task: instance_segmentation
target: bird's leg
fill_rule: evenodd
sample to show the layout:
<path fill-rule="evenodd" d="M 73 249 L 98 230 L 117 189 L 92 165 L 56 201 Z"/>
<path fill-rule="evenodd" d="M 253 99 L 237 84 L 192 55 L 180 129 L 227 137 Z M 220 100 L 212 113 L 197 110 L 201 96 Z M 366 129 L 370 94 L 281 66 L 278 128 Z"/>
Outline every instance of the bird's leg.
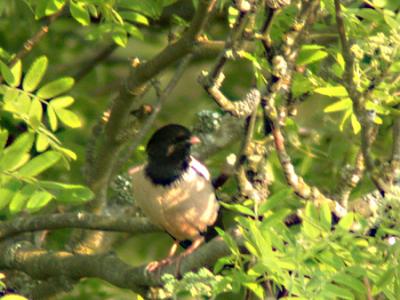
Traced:
<path fill-rule="evenodd" d="M 146 267 L 146 270 L 150 272 L 152 272 L 157 269 L 163 266 L 170 264 L 173 260 L 175 254 L 177 250 L 179 245 L 179 241 L 176 240 L 170 249 L 167 257 L 166 258 L 159 261 L 150 262 Z"/>
<path fill-rule="evenodd" d="M 194 252 L 204 241 L 204 237 L 200 236 L 193 240 L 193 241 L 189 248 L 188 248 L 183 252 L 179 255 L 175 257 L 175 254 L 179 244 L 179 241 L 175 241 L 169 252 L 169 255 L 164 259 L 159 261 L 151 262 L 147 265 L 146 270 L 149 272 L 153 272 L 158 269 L 169 264 L 170 264 L 176 260 L 175 277 L 178 277 L 180 273 L 180 268 L 182 259 L 187 256 Z"/>
<path fill-rule="evenodd" d="M 188 248 L 176 258 L 176 264 L 175 273 L 175 277 L 177 277 L 180 275 L 180 271 L 181 263 L 182 259 L 187 256 L 194 252 L 204 241 L 205 240 L 203 236 L 200 236 L 193 240 L 193 241 L 189 248 Z"/>

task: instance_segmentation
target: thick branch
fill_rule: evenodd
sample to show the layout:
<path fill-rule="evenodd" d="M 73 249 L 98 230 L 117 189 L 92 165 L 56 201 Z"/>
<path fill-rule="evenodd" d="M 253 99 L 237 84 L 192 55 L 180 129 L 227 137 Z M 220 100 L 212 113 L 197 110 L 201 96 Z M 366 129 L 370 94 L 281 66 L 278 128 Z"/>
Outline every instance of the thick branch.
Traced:
<path fill-rule="evenodd" d="M 161 276 L 166 273 L 174 273 L 177 267 L 176 262 L 161 268 L 159 273 L 146 273 L 144 267 L 133 267 L 127 264 L 114 255 L 87 255 L 75 254 L 64 251 L 48 251 L 32 247 L 29 243 L 22 242 L 15 244 L 0 243 L 0 269 L 10 269 L 23 271 L 33 278 L 42 280 L 54 277 L 62 276 L 69 279 L 78 280 L 82 278 L 93 277 L 102 279 L 118 287 L 130 289 L 141 294 L 145 293 L 147 287 L 161 284 Z M 228 247 L 222 239 L 218 237 L 206 244 L 190 255 L 183 258 L 180 266 L 181 272 L 186 272 L 203 267 L 211 266 L 221 257 L 229 255 L 230 251 Z M 232 236 L 240 243 L 241 237 L 239 233 L 235 231 Z"/>
<path fill-rule="evenodd" d="M 115 214 L 109 215 L 99 215 L 81 212 L 73 212 L 69 213 L 44 215 L 35 215 L 27 217 L 21 217 L 8 221 L 0 223 L 0 240 L 4 239 L 17 234 L 27 232 L 31 232 L 43 230 L 50 230 L 68 228 L 78 228 L 96 230 L 109 231 L 126 232 L 134 234 L 161 231 L 163 231 L 151 223 L 145 218 L 134 217 L 127 215 L 119 215 Z"/>

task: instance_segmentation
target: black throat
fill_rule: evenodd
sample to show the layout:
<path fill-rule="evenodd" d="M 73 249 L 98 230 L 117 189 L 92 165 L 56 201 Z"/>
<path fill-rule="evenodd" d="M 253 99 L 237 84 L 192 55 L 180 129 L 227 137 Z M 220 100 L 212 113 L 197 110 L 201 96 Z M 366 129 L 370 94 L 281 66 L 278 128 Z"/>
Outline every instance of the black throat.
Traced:
<path fill-rule="evenodd" d="M 179 162 L 149 162 L 145 169 L 145 174 L 154 184 L 158 185 L 167 186 L 180 179 L 184 173 L 189 167 L 189 163 L 190 159 Z"/>

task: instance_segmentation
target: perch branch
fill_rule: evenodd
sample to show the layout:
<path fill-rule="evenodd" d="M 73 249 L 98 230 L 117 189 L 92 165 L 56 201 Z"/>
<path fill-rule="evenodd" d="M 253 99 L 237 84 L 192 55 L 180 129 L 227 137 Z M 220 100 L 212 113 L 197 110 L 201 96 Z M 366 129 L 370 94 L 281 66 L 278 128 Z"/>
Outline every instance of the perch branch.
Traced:
<path fill-rule="evenodd" d="M 113 254 L 89 255 L 79 254 L 75 254 L 65 251 L 49 251 L 33 247 L 29 242 L 20 242 L 14 244 L 4 243 L 0 244 L 0 269 L 10 269 L 22 271 L 35 279 L 45 280 L 50 278 L 62 276 L 74 280 L 90 277 L 100 278 L 116 286 L 129 289 L 140 294 L 144 295 L 149 286 L 160 285 L 162 275 L 168 273 L 174 273 L 179 262 L 174 262 L 171 264 L 160 268 L 160 272 L 154 273 L 147 273 L 144 266 L 137 267 L 133 267 L 127 264 Z M 228 247 L 220 237 L 217 237 L 191 254 L 182 259 L 180 266 L 181 272 L 186 272 L 197 269 L 201 267 L 209 267 L 213 265 L 218 258 L 229 255 L 230 251 Z M 234 230 L 232 236 L 241 244 L 241 234 Z"/>

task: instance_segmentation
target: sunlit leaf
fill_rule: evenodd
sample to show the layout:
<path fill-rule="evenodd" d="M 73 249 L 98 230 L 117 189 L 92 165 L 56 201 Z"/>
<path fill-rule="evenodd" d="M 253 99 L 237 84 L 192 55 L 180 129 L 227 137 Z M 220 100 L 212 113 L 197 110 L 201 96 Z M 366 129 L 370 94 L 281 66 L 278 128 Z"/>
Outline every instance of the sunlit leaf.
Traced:
<path fill-rule="evenodd" d="M 29 199 L 37 188 L 35 185 L 27 184 L 14 195 L 9 205 L 9 209 L 12 214 L 17 213 L 24 209 L 28 199 Z"/>
<path fill-rule="evenodd" d="M 3 155 L 0 159 L 0 170 L 13 170 L 19 166 L 24 159 L 24 155 L 31 149 L 33 142 L 34 138 L 33 134 L 29 133 L 24 133 L 17 138 L 12 144 L 3 151 Z"/>
<path fill-rule="evenodd" d="M 138 13 L 130 11 L 126 11 L 128 12 L 121 12 L 120 15 L 126 20 L 139 24 L 148 26 L 149 24 L 149 23 L 148 19 L 144 16 Z"/>
<path fill-rule="evenodd" d="M 0 127 L 0 158 L 3 153 L 4 148 L 6 144 L 8 137 L 8 131 L 4 129 L 1 129 Z"/>
<path fill-rule="evenodd" d="M 6 183 L 0 186 L 0 210 L 7 206 L 13 197 L 20 189 L 22 185 L 22 182 L 16 179 L 12 178 L 10 178 Z"/>
<path fill-rule="evenodd" d="M 74 79 L 71 77 L 64 77 L 59 79 L 58 79 L 46 84 L 38 90 L 37 95 L 39 97 L 45 99 L 49 99 L 59 95 L 71 89 L 74 84 Z"/>
<path fill-rule="evenodd" d="M 70 1 L 70 10 L 71 14 L 75 20 L 76 20 L 81 24 L 85 26 L 89 25 L 90 23 L 90 16 L 88 11 L 84 4 L 81 2 Z"/>
<path fill-rule="evenodd" d="M 357 119 L 357 118 L 354 113 L 353 115 L 352 113 L 351 118 L 351 122 L 354 134 L 358 134 L 359 133 L 361 129 L 361 125 Z"/>
<path fill-rule="evenodd" d="M 30 124 L 34 129 L 38 128 L 41 122 L 42 118 L 43 111 L 42 106 L 40 102 L 37 98 L 34 98 L 31 103 L 29 111 L 29 120 Z"/>
<path fill-rule="evenodd" d="M 49 145 L 49 141 L 48 137 L 44 134 L 40 133 L 38 133 L 36 140 L 35 147 L 38 152 L 42 152 L 46 150 L 47 149 Z"/>
<path fill-rule="evenodd" d="M 343 99 L 338 101 L 325 107 L 324 112 L 329 113 L 338 111 L 345 110 L 352 108 L 352 102 L 350 98 L 345 98 Z"/>
<path fill-rule="evenodd" d="M 65 0 L 48 0 L 47 3 L 46 9 L 45 10 L 45 14 L 48 16 L 57 12 L 62 8 L 65 2 Z"/>
<path fill-rule="evenodd" d="M 42 191 L 35 191 L 34 193 L 28 201 L 26 207 L 28 211 L 33 212 L 38 210 L 42 208 L 48 204 L 53 197 L 53 195 L 46 191 L 40 190 Z"/>
<path fill-rule="evenodd" d="M 326 51 L 322 50 L 315 50 L 309 51 L 311 50 L 304 50 L 300 52 L 296 63 L 299 65 L 307 65 L 321 60 L 327 57 L 328 55 L 328 53 Z"/>
<path fill-rule="evenodd" d="M 32 159 L 20 169 L 19 170 L 19 174 L 22 176 L 35 176 L 41 173 L 53 165 L 58 161 L 60 160 L 61 156 L 62 155 L 58 152 L 54 151 L 49 151 L 37 156 Z"/>
<path fill-rule="evenodd" d="M 127 43 L 128 39 L 127 33 L 124 29 L 120 28 L 119 28 L 115 30 L 114 31 L 112 34 L 112 38 L 116 44 L 122 47 L 125 47 Z"/>
<path fill-rule="evenodd" d="M 57 201 L 61 202 L 66 203 L 76 204 L 83 203 L 92 199 L 94 195 L 92 191 L 86 187 L 81 185 L 65 184 L 57 182 L 47 181 L 40 181 L 40 186 L 52 192 L 55 196 Z"/>
<path fill-rule="evenodd" d="M 354 218 L 354 214 L 351 212 L 350 212 L 345 215 L 345 216 L 341 218 L 337 226 L 347 231 L 348 230 L 350 229 L 353 223 Z"/>
<path fill-rule="evenodd" d="M 330 86 L 328 87 L 323 87 L 317 88 L 313 91 L 316 93 L 328 96 L 335 97 L 347 97 L 348 95 L 347 90 L 342 86 Z"/>
<path fill-rule="evenodd" d="M 56 113 L 59 118 L 61 122 L 68 126 L 72 128 L 76 128 L 81 126 L 81 122 L 78 116 L 73 112 L 69 110 L 65 109 L 58 109 L 57 108 Z"/>
<path fill-rule="evenodd" d="M 13 73 L 12 73 L 10 68 L 3 62 L 0 59 L 0 72 L 2 76 L 8 84 L 12 86 L 13 85 L 15 80 L 14 77 Z"/>
<path fill-rule="evenodd" d="M 70 96 L 64 96 L 60 97 L 52 99 L 50 103 L 53 108 L 56 109 L 61 108 L 65 108 L 73 104 L 74 102 L 74 98 Z"/>
<path fill-rule="evenodd" d="M 46 71 L 48 65 L 48 61 L 47 57 L 43 56 L 40 56 L 40 57 L 36 59 L 27 72 L 27 73 L 24 78 L 23 83 L 23 89 L 28 92 L 35 90 L 42 79 Z"/>
<path fill-rule="evenodd" d="M 14 64 L 14 65 L 11 69 L 12 75 L 13 73 L 14 80 L 12 84 L 11 85 L 12 87 L 16 87 L 20 85 L 21 81 L 22 71 L 22 63 L 20 59 Z"/>
<path fill-rule="evenodd" d="M 50 102 L 47 108 L 47 113 L 48 119 L 50 126 L 50 127 L 52 131 L 56 131 L 58 127 L 58 123 L 56 114 L 53 107 Z"/>

